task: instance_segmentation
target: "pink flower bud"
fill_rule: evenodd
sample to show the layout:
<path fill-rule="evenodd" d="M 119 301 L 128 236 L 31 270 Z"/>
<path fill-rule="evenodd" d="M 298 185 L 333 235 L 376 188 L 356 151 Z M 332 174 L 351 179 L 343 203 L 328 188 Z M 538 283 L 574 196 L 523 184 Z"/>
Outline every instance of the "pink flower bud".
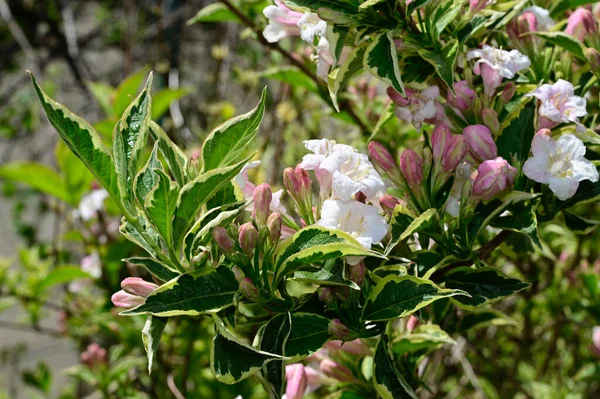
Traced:
<path fill-rule="evenodd" d="M 296 166 L 294 170 L 297 175 L 299 178 L 301 185 L 301 189 L 303 193 L 308 192 L 310 193 L 311 189 L 311 180 L 309 175 L 307 171 L 301 167 L 300 166 Z"/>
<path fill-rule="evenodd" d="M 490 129 L 483 125 L 472 125 L 467 127 L 463 131 L 463 135 L 466 140 L 470 152 L 475 159 L 480 162 L 492 159 L 497 157 L 497 148 L 492 136 Z"/>
<path fill-rule="evenodd" d="M 272 212 L 267 221 L 267 226 L 269 233 L 269 239 L 272 244 L 279 241 L 281 235 L 281 231 L 283 223 L 281 214 L 277 212 Z"/>
<path fill-rule="evenodd" d="M 270 186 L 266 183 L 263 183 L 256 187 L 253 194 L 254 208 L 252 215 L 256 222 L 258 226 L 264 226 L 270 213 L 270 209 L 272 198 L 272 194 Z"/>
<path fill-rule="evenodd" d="M 348 278 L 355 283 L 360 287 L 363 283 L 365 278 L 366 272 L 366 267 L 363 261 L 361 261 L 356 264 L 347 266 L 348 274 Z"/>
<path fill-rule="evenodd" d="M 452 173 L 462 161 L 468 151 L 468 146 L 466 141 L 464 137 L 459 135 L 452 135 L 447 147 L 446 153 L 444 154 L 443 163 L 443 171 L 448 173 Z"/>
<path fill-rule="evenodd" d="M 138 277 L 129 277 L 124 279 L 121 283 L 121 288 L 126 292 L 130 294 L 145 298 L 158 288 L 158 285 L 144 280 Z"/>
<path fill-rule="evenodd" d="M 142 304 L 146 301 L 144 298 L 139 296 L 133 295 L 124 291 L 125 290 L 120 290 L 112 295 L 111 300 L 114 305 L 118 307 L 127 308 L 132 308 Z"/>
<path fill-rule="evenodd" d="M 397 105 L 404 107 L 408 106 L 411 102 L 411 98 L 415 95 L 416 91 L 409 88 L 405 88 L 406 98 L 392 87 L 388 87 L 386 91 L 391 100 Z"/>
<path fill-rule="evenodd" d="M 452 92 L 448 92 L 447 98 L 447 102 L 452 106 L 457 109 L 461 111 L 465 111 L 469 109 L 471 105 L 476 94 L 474 90 L 469 87 L 467 81 L 463 80 L 464 81 L 455 82 L 453 85 L 454 95 Z"/>
<path fill-rule="evenodd" d="M 473 14 L 478 12 L 484 9 L 488 4 L 488 0 L 470 0 L 469 3 L 469 12 Z"/>
<path fill-rule="evenodd" d="M 595 22 L 591 11 L 585 8 L 578 8 L 569 16 L 567 26 L 565 32 L 577 38 L 578 40 L 583 41 L 587 35 L 597 33 L 598 29 Z"/>
<path fill-rule="evenodd" d="M 284 170 L 283 177 L 284 184 L 289 192 L 293 195 L 295 194 L 298 195 L 302 188 L 302 183 L 300 178 L 297 174 L 293 168 L 289 167 Z"/>
<path fill-rule="evenodd" d="M 600 358 L 600 326 L 594 326 L 592 329 L 592 344 L 591 349 L 593 354 L 598 358 Z"/>
<path fill-rule="evenodd" d="M 516 92 L 516 85 L 512 82 L 508 82 L 504 87 L 503 91 L 501 95 L 502 100 L 504 103 L 508 103 L 513 97 Z"/>
<path fill-rule="evenodd" d="M 375 141 L 371 141 L 368 146 L 369 154 L 374 163 L 387 173 L 394 172 L 398 170 L 397 164 L 393 157 L 383 145 Z"/>
<path fill-rule="evenodd" d="M 95 368 L 103 364 L 107 364 L 107 351 L 96 343 L 91 343 L 87 348 L 80 356 L 81 362 L 91 368 Z"/>
<path fill-rule="evenodd" d="M 234 274 L 235 277 L 238 282 L 239 283 L 245 276 L 244 272 L 243 271 L 240 267 L 236 266 L 233 266 L 232 269 L 231 269 Z"/>
<path fill-rule="evenodd" d="M 385 196 L 380 197 L 379 201 L 380 205 L 387 214 L 391 216 L 391 214 L 392 216 L 396 206 L 401 203 L 399 199 L 395 197 L 387 195 L 383 195 Z"/>
<path fill-rule="evenodd" d="M 419 321 L 415 316 L 411 315 L 410 315 L 407 321 L 406 328 L 408 332 L 411 332 L 416 328 L 419 323 Z"/>
<path fill-rule="evenodd" d="M 423 179 L 423 161 L 413 150 L 409 149 L 405 149 L 402 153 L 400 160 L 400 168 L 409 186 L 414 188 L 418 186 L 422 183 Z"/>
<path fill-rule="evenodd" d="M 532 11 L 525 11 L 519 16 L 511 21 L 507 26 L 507 33 L 511 40 L 520 48 L 530 48 L 535 42 L 535 36 L 527 34 L 529 33 L 537 31 L 537 19 L 535 15 Z"/>
<path fill-rule="evenodd" d="M 433 130 L 431 138 L 431 143 L 433 159 L 435 163 L 441 165 L 444 156 L 447 151 L 448 146 L 452 136 L 450 129 L 447 125 L 442 124 L 439 125 Z"/>
<path fill-rule="evenodd" d="M 483 63 L 478 66 L 478 70 L 483 80 L 484 86 L 484 92 L 488 97 L 492 97 L 498 87 L 500 86 L 502 79 L 498 71 L 493 68 L 485 63 Z"/>
<path fill-rule="evenodd" d="M 472 192 L 474 196 L 486 200 L 488 200 L 512 187 L 517 173 L 516 169 L 510 165 L 509 165 L 507 161 L 500 157 L 485 161 L 478 167 L 477 176 L 473 184 Z"/>
<path fill-rule="evenodd" d="M 239 242 L 242 249 L 244 253 L 249 254 L 253 251 L 257 244 L 259 236 L 258 232 L 251 222 L 248 222 L 240 226 L 239 233 Z"/>
<path fill-rule="evenodd" d="M 490 108 L 486 108 L 482 110 L 482 118 L 485 125 L 493 132 L 498 132 L 500 128 L 498 117 L 496 111 Z"/>
<path fill-rule="evenodd" d="M 343 366 L 336 362 L 328 358 L 325 359 L 320 362 L 320 368 L 321 372 L 327 376 L 338 380 L 342 382 L 351 382 L 354 378 L 352 372 L 347 367 Z"/>
<path fill-rule="evenodd" d="M 330 350 L 334 350 L 341 351 L 357 356 L 366 356 L 372 353 L 371 349 L 366 345 L 360 339 L 356 339 L 351 341 L 345 341 L 335 340 L 329 341 L 324 345 Z"/>
<path fill-rule="evenodd" d="M 335 301 L 335 294 L 333 290 L 331 288 L 327 287 L 320 287 L 317 291 L 319 300 L 327 305 L 332 305 Z"/>
<path fill-rule="evenodd" d="M 213 239 L 225 254 L 230 254 L 234 252 L 234 242 L 229 236 L 226 229 L 220 226 L 218 226 L 212 229 L 212 235 Z"/>
<path fill-rule="evenodd" d="M 586 49 L 585 53 L 589 63 L 590 63 L 592 71 L 596 71 L 596 75 L 600 75 L 600 53 L 599 51 L 591 47 Z"/>
<path fill-rule="evenodd" d="M 349 330 L 346 325 L 345 325 L 340 321 L 341 320 L 336 318 L 332 320 L 331 321 L 328 326 L 328 332 L 336 338 L 343 340 L 348 337 L 349 334 Z"/>
<path fill-rule="evenodd" d="M 295 364 L 291 364 L 286 366 L 286 378 L 287 382 L 286 391 L 286 399 L 302 399 L 306 390 L 307 384 L 307 376 L 305 372 L 305 368 L 300 362 Z"/>
<path fill-rule="evenodd" d="M 261 298 L 260 294 L 257 288 L 249 277 L 245 277 L 240 281 L 239 285 L 239 289 L 242 294 L 248 299 L 254 302 L 260 302 Z"/>

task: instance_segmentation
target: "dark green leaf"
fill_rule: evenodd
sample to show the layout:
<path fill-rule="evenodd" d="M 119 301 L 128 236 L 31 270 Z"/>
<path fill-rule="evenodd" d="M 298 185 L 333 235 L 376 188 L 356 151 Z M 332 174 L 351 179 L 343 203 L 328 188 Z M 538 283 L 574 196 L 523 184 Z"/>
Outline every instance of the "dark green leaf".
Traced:
<path fill-rule="evenodd" d="M 187 181 L 185 171 L 187 167 L 187 158 L 179 148 L 171 140 L 158 124 L 151 122 L 150 125 L 150 130 L 155 141 L 158 142 L 158 147 L 168 166 L 176 182 L 182 187 Z"/>
<path fill-rule="evenodd" d="M 498 155 L 510 162 L 515 155 L 519 161 L 523 161 L 527 159 L 529 155 L 532 140 L 535 132 L 534 123 L 536 107 L 536 102 L 529 99 L 523 103 L 504 120 L 501 127 L 499 135 L 496 140 L 496 144 L 498 149 Z"/>
<path fill-rule="evenodd" d="M 150 258 L 136 257 L 131 258 L 123 259 L 123 261 L 136 265 L 142 266 L 155 277 L 164 282 L 169 281 L 180 275 L 177 271 L 161 263 L 154 259 Z"/>
<path fill-rule="evenodd" d="M 394 360 L 389 348 L 389 339 L 386 335 L 382 335 L 377 345 L 373 360 L 373 382 L 378 393 L 382 399 L 400 399 L 407 398 L 418 399 L 414 391 L 395 367 Z"/>
<path fill-rule="evenodd" d="M 432 51 L 423 49 L 418 51 L 421 57 L 432 65 L 439 76 L 447 85 L 450 90 L 453 90 L 454 75 L 454 71 L 458 54 L 458 42 L 456 39 L 452 39 L 439 51 Z"/>
<path fill-rule="evenodd" d="M 145 201 L 144 206 L 147 215 L 154 224 L 168 246 L 172 244 L 172 235 L 173 217 L 179 193 L 179 187 L 176 182 L 171 181 L 170 177 L 164 173 L 161 169 L 155 169 L 158 179 L 158 183 L 148 194 Z"/>
<path fill-rule="evenodd" d="M 398 62 L 398 57 L 395 43 L 394 43 L 392 30 L 377 36 L 367 49 L 364 58 L 364 67 L 373 75 L 391 86 L 397 91 L 404 95 L 404 89 L 400 73 Z"/>
<path fill-rule="evenodd" d="M 289 313 L 277 315 L 267 323 L 261 333 L 259 346 L 260 350 L 269 353 L 285 355 L 285 349 L 292 325 L 291 316 Z M 267 381 L 271 384 L 272 392 L 269 393 L 271 398 L 281 398 L 284 393 L 285 381 L 286 374 L 285 371 L 285 362 L 281 360 L 275 360 L 265 365 L 263 369 L 263 375 Z"/>

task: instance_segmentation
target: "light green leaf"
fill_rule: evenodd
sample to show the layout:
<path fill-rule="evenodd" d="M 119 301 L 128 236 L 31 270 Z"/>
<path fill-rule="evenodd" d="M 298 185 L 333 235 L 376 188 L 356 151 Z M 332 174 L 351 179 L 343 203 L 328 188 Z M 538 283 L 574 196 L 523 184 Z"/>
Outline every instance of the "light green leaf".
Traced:
<path fill-rule="evenodd" d="M 421 57 L 432 65 L 439 76 L 447 85 L 450 90 L 453 90 L 454 72 L 458 55 L 458 40 L 454 39 L 450 39 L 440 51 L 430 51 L 425 49 L 419 50 L 419 54 Z"/>
<path fill-rule="evenodd" d="M 285 83 L 287 83 L 295 87 L 302 87 L 314 93 L 319 93 L 319 86 L 312 79 L 295 67 L 289 66 L 278 66 L 259 72 L 250 72 L 244 73 L 243 77 L 259 79 L 260 78 L 264 78 L 276 80 Z"/>
<path fill-rule="evenodd" d="M 187 182 L 185 170 L 187 169 L 187 158 L 180 148 L 174 144 L 168 136 L 157 123 L 151 121 L 150 126 L 150 130 L 154 140 L 158 143 L 158 147 L 160 152 L 164 158 L 176 182 L 182 187 Z"/>
<path fill-rule="evenodd" d="M 200 22 L 204 23 L 211 22 L 216 22 L 239 21 L 238 17 L 222 3 L 213 3 L 201 9 L 197 13 L 194 17 L 187 21 L 187 24 L 190 25 Z"/>
<path fill-rule="evenodd" d="M 391 239 L 386 250 L 386 255 L 390 253 L 397 244 L 405 240 L 414 234 L 424 231 L 431 226 L 438 216 L 436 208 L 429 209 L 413 220 L 412 219 L 411 212 L 406 208 L 400 205 L 395 208 L 391 221 Z"/>
<path fill-rule="evenodd" d="M 31 75 L 32 81 L 43 108 L 50 122 L 58 132 L 61 137 L 69 147 L 82 161 L 115 200 L 118 203 L 120 199 L 117 178 L 112 157 L 108 150 L 92 127 L 82 119 L 74 114 L 65 107 L 47 96 L 44 92 L 38 85 L 33 75 Z"/>
<path fill-rule="evenodd" d="M 397 277 L 395 276 L 388 276 L 380 281 L 371 292 L 366 301 L 362 316 L 363 321 L 382 321 L 405 317 L 439 299 L 451 297 L 459 295 L 470 295 L 464 291 L 452 289 L 443 289 L 439 287 L 431 281 L 410 276 Z"/>
<path fill-rule="evenodd" d="M 155 170 L 156 169 L 162 170 L 163 166 L 158 158 L 158 142 L 155 142 L 152 152 L 146 163 L 137 174 L 134 180 L 134 189 L 136 197 L 140 204 L 144 204 L 147 197 L 151 190 L 157 186 L 159 178 Z"/>
<path fill-rule="evenodd" d="M 55 285 L 68 283 L 78 279 L 82 279 L 85 278 L 90 279 L 94 278 L 87 273 L 82 270 L 79 266 L 71 265 L 63 265 L 56 268 L 49 272 L 47 276 L 41 281 L 38 287 L 38 291 L 42 292 Z"/>
<path fill-rule="evenodd" d="M 123 218 L 119 230 L 123 236 L 132 242 L 141 247 L 154 257 L 158 256 L 157 255 L 153 248 L 161 248 L 161 240 L 156 230 L 147 219 L 144 214 L 139 211 L 136 217 L 136 222 L 144 233 L 144 237 L 132 223 Z M 147 241 L 151 239 L 151 243 Z"/>
<path fill-rule="evenodd" d="M 339 61 L 344 45 L 345 40 L 348 34 L 349 28 L 333 24 L 328 24 L 326 32 L 326 38 L 329 44 L 330 52 L 332 56 L 333 61 L 332 65 L 335 67 Z"/>
<path fill-rule="evenodd" d="M 439 348 L 446 344 L 454 345 L 457 343 L 448 334 L 437 325 L 431 324 L 426 325 L 419 325 L 414 331 L 409 334 L 399 336 L 393 340 L 391 345 L 394 353 L 401 355 L 426 349 L 430 350 Z"/>
<path fill-rule="evenodd" d="M 116 90 L 111 86 L 104 83 L 98 82 L 88 82 L 86 84 L 92 94 L 104 112 L 107 117 L 111 116 L 113 111 L 112 104 L 115 94 Z"/>
<path fill-rule="evenodd" d="M 176 182 L 171 181 L 170 177 L 164 173 L 160 168 L 154 170 L 158 177 L 158 183 L 147 195 L 144 206 L 148 218 L 152 221 L 167 244 L 171 246 L 172 240 L 172 235 L 173 217 L 179 193 L 179 187 Z"/>
<path fill-rule="evenodd" d="M 176 270 L 175 270 L 168 266 L 163 264 L 152 258 L 136 257 L 128 258 L 122 260 L 124 261 L 136 265 L 142 266 L 155 277 L 164 282 L 170 281 L 180 275 Z"/>
<path fill-rule="evenodd" d="M 115 118 L 119 118 L 123 114 L 130 103 L 137 93 L 148 72 L 148 68 L 144 67 L 133 74 L 128 76 L 117 88 L 114 100 L 112 116 Z"/>
<path fill-rule="evenodd" d="M 371 278 L 377 283 L 382 279 L 388 276 L 395 276 L 399 277 L 407 275 L 408 272 L 407 267 L 410 265 L 408 264 L 389 265 L 381 266 L 371 271 L 370 274 Z"/>
<path fill-rule="evenodd" d="M 574 55 L 581 60 L 587 63 L 587 58 L 585 54 L 585 47 L 583 43 L 578 40 L 573 36 L 563 32 L 555 31 L 557 32 L 533 32 L 534 35 L 542 38 L 554 45 L 560 47 Z"/>
<path fill-rule="evenodd" d="M 321 286 L 347 286 L 356 290 L 360 290 L 360 287 L 354 282 L 345 278 L 343 264 L 333 261 L 325 263 L 323 267 L 316 271 L 296 271 L 291 279 L 297 281 L 302 281 Z"/>
<path fill-rule="evenodd" d="M 179 89 L 164 89 L 157 92 L 152 96 L 151 118 L 155 120 L 160 118 L 169 108 L 170 105 L 175 101 L 185 96 L 191 92 L 185 88 L 181 88 Z"/>
<path fill-rule="evenodd" d="M 56 171 L 45 165 L 40 163 L 33 162 L 15 161 L 0 166 L 0 178 L 27 184 L 33 188 L 62 200 L 73 206 L 77 205 L 78 201 L 67 188 L 65 184 Z"/>
<path fill-rule="evenodd" d="M 147 354 L 148 362 L 148 371 L 151 375 L 153 362 L 155 355 L 159 345 L 160 339 L 168 321 L 168 318 L 164 318 L 152 316 L 148 316 L 144 327 L 142 331 L 142 340 Z"/>
<path fill-rule="evenodd" d="M 207 172 L 217 168 L 230 165 L 237 160 L 244 150 L 255 137 L 263 117 L 266 98 L 266 87 L 262 92 L 260 101 L 254 109 L 247 113 L 230 119 L 221 125 L 215 128 L 209 135 L 204 142 L 202 150 L 203 162 L 203 171 Z"/>
<path fill-rule="evenodd" d="M 126 315 L 151 314 L 157 316 L 167 317 L 179 315 L 195 315 L 215 313 L 225 308 L 233 305 L 234 297 L 238 289 L 238 283 L 233 273 L 229 268 L 223 266 L 216 269 L 210 269 L 194 274 L 184 274 L 164 284 L 148 296 L 145 303 L 132 309 L 126 310 L 120 314 Z"/>
<path fill-rule="evenodd" d="M 150 93 L 152 82 L 152 72 L 148 78 L 145 88 L 129 106 L 125 111 L 123 115 L 116 125 L 113 132 L 113 150 L 116 169 L 123 204 L 131 209 L 133 197 L 133 181 L 138 169 L 140 158 L 147 144 L 148 135 L 151 113 L 151 98 Z"/>
<path fill-rule="evenodd" d="M 396 368 L 393 356 L 390 351 L 389 346 L 389 339 L 386 335 L 382 335 L 377 345 L 374 356 L 373 363 L 373 382 L 378 393 L 382 399 L 400 399 L 407 398 L 418 399 L 414 391 L 398 371 Z"/>
<path fill-rule="evenodd" d="M 398 62 L 398 56 L 395 44 L 393 38 L 393 31 L 388 31 L 387 33 L 377 36 L 367 49 L 364 58 L 364 67 L 373 75 L 391 86 L 396 90 L 404 95 L 404 89 L 400 73 Z"/>
<path fill-rule="evenodd" d="M 278 282 L 284 277 L 306 265 L 331 259 L 335 259 L 348 256 L 373 256 L 382 257 L 378 253 L 368 250 L 348 234 L 337 230 L 329 230 L 319 226 L 314 225 L 304 228 L 296 233 L 278 248 L 276 258 L 276 277 L 275 281 Z"/>
<path fill-rule="evenodd" d="M 331 73 L 328 78 L 328 87 L 331 100 L 337 111 L 340 111 L 338 103 L 338 96 L 341 90 L 343 90 L 351 78 L 363 68 L 363 60 L 367 49 L 363 46 L 354 48 L 349 55 L 342 66 Z"/>
<path fill-rule="evenodd" d="M 459 267 L 448 273 L 445 278 L 445 287 L 452 289 L 466 291 L 470 296 L 461 296 L 452 299 L 465 307 L 478 307 L 503 298 L 529 287 L 530 285 L 519 280 L 507 277 L 500 270 L 489 267 L 474 269 L 467 267 Z"/>
<path fill-rule="evenodd" d="M 469 312 L 465 312 L 464 316 L 458 326 L 458 331 L 463 332 L 473 329 L 490 326 L 504 326 L 509 325 L 516 326 L 517 322 L 505 314 L 499 311 L 488 309 L 470 309 Z"/>

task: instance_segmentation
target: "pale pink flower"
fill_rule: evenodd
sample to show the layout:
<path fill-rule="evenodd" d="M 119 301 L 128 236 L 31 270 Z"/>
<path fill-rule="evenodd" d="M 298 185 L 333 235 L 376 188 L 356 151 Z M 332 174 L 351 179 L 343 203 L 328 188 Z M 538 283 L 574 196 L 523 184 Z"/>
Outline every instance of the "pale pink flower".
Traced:
<path fill-rule="evenodd" d="M 485 200 L 491 199 L 495 196 L 511 188 L 516 177 L 517 170 L 501 157 L 485 161 L 477 168 L 477 176 L 473 184 L 472 192 L 475 197 Z"/>
<path fill-rule="evenodd" d="M 301 29 L 298 25 L 298 21 L 303 17 L 303 13 L 298 12 L 291 10 L 280 0 L 275 0 L 275 5 L 266 6 L 263 12 L 264 16 L 269 20 L 269 23 L 263 32 L 263 35 L 268 42 L 273 43 L 290 36 L 299 36 L 301 32 Z"/>
<path fill-rule="evenodd" d="M 438 86 L 431 86 L 419 92 L 413 89 L 407 88 L 405 90 L 406 98 L 390 86 L 387 90 L 387 94 L 397 106 L 395 111 L 396 115 L 399 119 L 413 124 L 418 130 L 424 122 L 431 123 L 438 117 L 438 104 L 437 100 L 440 95 Z"/>
<path fill-rule="evenodd" d="M 585 127 L 579 123 L 579 118 L 587 115 L 585 99 L 574 94 L 574 87 L 570 82 L 560 79 L 555 84 L 545 84 L 524 96 L 529 97 L 537 97 L 541 102 L 539 110 L 539 115 L 546 119 L 541 121 L 541 128 L 551 128 L 563 122 L 566 123 L 576 123 L 578 131 L 584 131 Z"/>

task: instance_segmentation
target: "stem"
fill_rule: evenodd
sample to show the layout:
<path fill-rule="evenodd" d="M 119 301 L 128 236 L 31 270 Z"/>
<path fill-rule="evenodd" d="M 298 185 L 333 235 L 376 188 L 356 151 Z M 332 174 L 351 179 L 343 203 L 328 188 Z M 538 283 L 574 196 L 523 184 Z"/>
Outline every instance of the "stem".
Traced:
<path fill-rule="evenodd" d="M 308 77 L 315 82 L 319 90 L 320 96 L 329 106 L 335 110 L 335 108 L 328 94 L 328 90 L 324 82 L 311 70 L 299 60 L 294 57 L 291 53 L 283 48 L 277 43 L 270 43 L 264 36 L 258 27 L 240 10 L 228 0 L 218 0 L 223 4 L 240 19 L 241 23 L 253 31 L 256 35 L 259 42 L 268 49 L 275 51 L 279 53 Z M 370 133 L 370 129 L 354 111 L 347 99 L 339 102 L 339 110 L 347 113 L 365 134 Z"/>

